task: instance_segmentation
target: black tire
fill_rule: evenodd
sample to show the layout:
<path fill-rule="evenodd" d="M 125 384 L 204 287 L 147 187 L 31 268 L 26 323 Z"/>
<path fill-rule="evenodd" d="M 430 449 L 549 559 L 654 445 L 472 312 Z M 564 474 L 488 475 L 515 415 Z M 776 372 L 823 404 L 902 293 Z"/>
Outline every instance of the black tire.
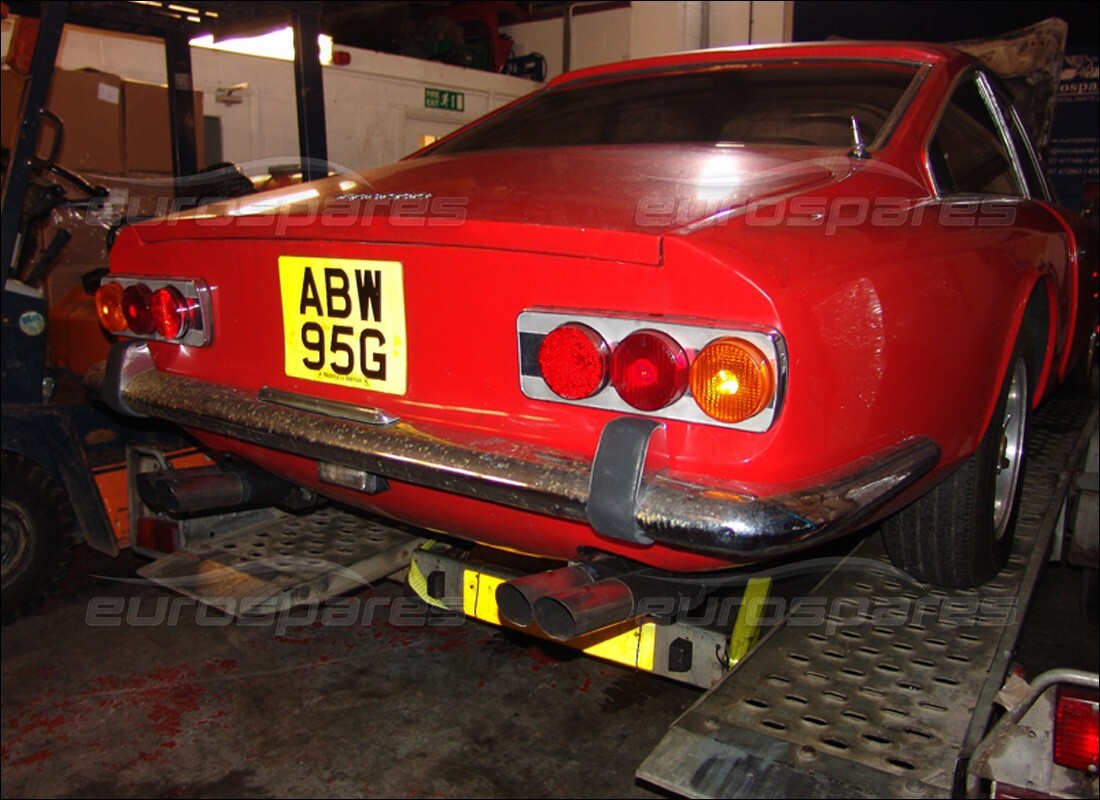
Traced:
<path fill-rule="evenodd" d="M 36 464 L 15 454 L 4 452 L 2 456 L 2 501 L 0 505 L 0 527 L 2 531 L 2 564 L 0 618 L 7 624 L 39 607 L 57 587 L 68 565 L 73 541 L 73 514 L 67 498 L 49 474 Z"/>
<path fill-rule="evenodd" d="M 1017 344 L 991 421 L 975 453 L 930 492 L 883 523 L 882 531 L 886 549 L 895 565 L 920 581 L 944 587 L 971 588 L 988 581 L 1004 567 L 1010 554 L 1023 479 L 1027 436 L 1035 371 L 1025 345 Z"/>

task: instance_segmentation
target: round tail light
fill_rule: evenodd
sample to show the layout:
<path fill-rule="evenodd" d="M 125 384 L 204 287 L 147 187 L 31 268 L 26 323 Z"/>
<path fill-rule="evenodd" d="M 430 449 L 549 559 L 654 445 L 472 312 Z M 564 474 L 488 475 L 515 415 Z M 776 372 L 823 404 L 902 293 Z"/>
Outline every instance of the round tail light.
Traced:
<path fill-rule="evenodd" d="M 115 283 L 109 283 L 100 285 L 95 294 L 95 303 L 97 315 L 101 325 L 110 333 L 119 333 L 126 330 L 128 326 L 123 310 L 123 298 L 124 292 L 121 286 Z"/>
<path fill-rule="evenodd" d="M 551 390 L 560 397 L 571 400 L 577 400 L 590 397 L 598 392 L 606 385 L 608 377 L 609 349 L 602 337 L 590 327 L 577 323 L 566 323 L 553 330 L 543 338 L 538 351 L 539 364 L 543 379 Z"/>
<path fill-rule="evenodd" d="M 688 359 L 682 347 L 668 335 L 654 330 L 640 330 L 632 333 L 622 340 L 615 349 L 611 361 L 611 382 L 622 399 L 632 407 L 645 411 L 653 411 L 666 407 L 681 397 L 687 387 Z"/>
<path fill-rule="evenodd" d="M 170 286 L 166 286 L 159 289 L 152 294 L 150 308 L 155 332 L 166 339 L 176 339 L 186 335 L 191 326 L 192 308 L 190 302 L 176 289 Z"/>
<path fill-rule="evenodd" d="M 724 337 L 713 341 L 701 350 L 692 365 L 690 373 L 691 392 L 698 405 L 709 416 L 724 423 L 736 423 L 758 414 L 765 408 L 774 396 L 775 382 L 771 364 L 760 350 L 748 342 L 734 337 Z"/>
<path fill-rule="evenodd" d="M 124 289 L 122 297 L 122 309 L 129 328 L 135 334 L 144 336 L 153 332 L 154 328 L 153 318 L 150 307 L 152 293 L 148 286 L 141 284 L 135 284 Z"/>

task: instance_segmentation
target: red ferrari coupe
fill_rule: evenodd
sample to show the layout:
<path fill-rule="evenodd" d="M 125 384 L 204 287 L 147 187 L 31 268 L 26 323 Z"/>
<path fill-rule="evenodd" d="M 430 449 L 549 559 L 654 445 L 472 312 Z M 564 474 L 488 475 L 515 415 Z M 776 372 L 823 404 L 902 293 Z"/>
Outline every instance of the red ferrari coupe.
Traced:
<path fill-rule="evenodd" d="M 1031 410 L 1085 357 L 1095 325 L 1095 254 L 1084 226 L 1056 203 L 1027 133 L 1002 84 L 972 58 L 941 45 L 847 42 L 696 52 L 575 71 L 394 165 L 221 202 L 125 228 L 96 301 L 103 324 L 122 339 L 88 381 L 115 409 L 176 420 L 212 448 L 333 499 L 460 539 L 551 558 L 598 564 L 605 557 L 683 576 L 789 554 L 879 521 L 895 564 L 933 584 L 971 587 L 995 575 L 1009 554 Z"/>

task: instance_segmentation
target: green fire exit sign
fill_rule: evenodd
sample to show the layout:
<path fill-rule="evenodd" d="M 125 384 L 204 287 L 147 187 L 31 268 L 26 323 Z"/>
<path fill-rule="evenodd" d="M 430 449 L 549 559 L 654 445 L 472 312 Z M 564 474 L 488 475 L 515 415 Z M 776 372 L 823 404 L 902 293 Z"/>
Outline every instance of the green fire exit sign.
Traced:
<path fill-rule="evenodd" d="M 424 101 L 424 107 L 432 109 L 442 109 L 456 111 L 464 111 L 464 93 L 433 88 L 425 88 Z"/>

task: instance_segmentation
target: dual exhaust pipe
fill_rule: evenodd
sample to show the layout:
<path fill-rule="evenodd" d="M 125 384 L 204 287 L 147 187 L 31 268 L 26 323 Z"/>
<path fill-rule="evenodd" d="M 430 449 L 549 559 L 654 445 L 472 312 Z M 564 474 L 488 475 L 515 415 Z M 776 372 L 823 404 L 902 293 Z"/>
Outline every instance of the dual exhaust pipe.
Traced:
<path fill-rule="evenodd" d="M 520 629 L 537 625 L 550 639 L 567 641 L 610 626 L 631 621 L 639 616 L 637 592 L 631 587 L 631 576 L 644 568 L 640 565 L 620 558 L 608 558 L 565 567 L 518 578 L 499 585 L 496 591 L 497 607 L 502 618 Z"/>

